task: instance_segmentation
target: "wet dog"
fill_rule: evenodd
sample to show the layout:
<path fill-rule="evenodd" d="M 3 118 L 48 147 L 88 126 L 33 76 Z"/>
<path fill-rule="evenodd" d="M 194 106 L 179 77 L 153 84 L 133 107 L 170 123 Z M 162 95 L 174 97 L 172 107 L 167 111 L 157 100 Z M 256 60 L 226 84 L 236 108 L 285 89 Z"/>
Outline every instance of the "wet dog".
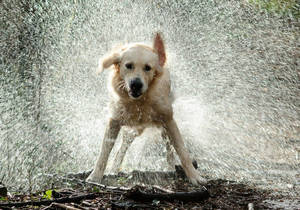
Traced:
<path fill-rule="evenodd" d="M 108 122 L 99 156 L 94 169 L 87 180 L 94 182 L 101 182 L 107 163 L 109 155 L 114 145 L 122 125 L 136 129 L 136 133 L 131 133 L 125 130 L 123 135 L 122 144 L 114 162 L 114 169 L 119 169 L 127 149 L 135 137 L 141 134 L 146 127 L 151 126 L 162 127 L 162 136 L 167 142 L 167 159 L 168 163 L 174 166 L 174 158 L 169 144 L 173 146 L 179 157 L 180 161 L 186 175 L 193 184 L 199 184 L 205 182 L 205 179 L 200 176 L 197 170 L 193 167 L 191 158 L 190 158 L 176 123 L 173 118 L 172 101 L 170 97 L 170 77 L 168 69 L 165 67 L 166 59 L 165 47 L 161 35 L 157 33 L 154 39 L 153 47 L 142 44 L 130 44 L 116 50 L 101 60 L 100 65 L 100 71 L 108 68 L 114 66 L 110 75 L 109 88 L 112 98 L 110 105 L 111 115 Z"/>

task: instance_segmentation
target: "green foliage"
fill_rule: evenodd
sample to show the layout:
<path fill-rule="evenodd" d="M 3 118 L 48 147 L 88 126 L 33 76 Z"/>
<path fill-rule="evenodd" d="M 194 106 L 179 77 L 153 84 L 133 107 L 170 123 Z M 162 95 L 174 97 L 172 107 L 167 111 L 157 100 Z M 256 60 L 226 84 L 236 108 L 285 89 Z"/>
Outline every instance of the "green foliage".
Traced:
<path fill-rule="evenodd" d="M 93 192 L 98 193 L 100 192 L 100 189 L 98 187 L 94 186 L 92 189 Z"/>
<path fill-rule="evenodd" d="M 45 191 L 45 192 L 43 196 L 44 200 L 45 199 L 51 200 L 52 198 L 52 194 L 53 190 L 49 190 Z"/>
<path fill-rule="evenodd" d="M 0 201 L 5 201 L 9 199 L 6 197 L 0 197 Z"/>
<path fill-rule="evenodd" d="M 299 18 L 300 16 L 299 9 L 300 11 L 299 2 L 300 1 L 294 0 L 249 0 L 250 3 L 253 4 L 262 10 L 272 13 L 283 15 L 285 16 L 290 14 L 294 16 L 295 17 Z"/>

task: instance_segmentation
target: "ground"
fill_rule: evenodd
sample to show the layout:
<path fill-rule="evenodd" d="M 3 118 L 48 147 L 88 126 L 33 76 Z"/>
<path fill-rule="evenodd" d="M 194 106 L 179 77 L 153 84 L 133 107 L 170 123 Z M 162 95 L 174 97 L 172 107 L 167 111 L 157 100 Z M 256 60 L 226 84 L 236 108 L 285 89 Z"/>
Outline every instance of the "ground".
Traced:
<path fill-rule="evenodd" d="M 185 177 L 180 167 L 174 172 L 146 172 L 134 171 L 129 174 L 122 174 L 105 176 L 103 182 L 105 185 L 86 183 L 84 180 L 88 173 L 70 174 L 64 177 L 55 177 L 52 189 L 46 191 L 28 194 L 14 194 L 3 197 L 0 202 L 0 209 L 86 209 L 289 209 L 300 209 L 300 201 L 295 198 L 275 191 L 258 189 L 249 185 L 227 180 L 210 180 L 204 187 L 191 185 Z M 294 201 L 287 204 L 286 201 Z M 108 186 L 114 184 L 115 187 Z M 141 184 L 143 182 L 148 184 Z"/>

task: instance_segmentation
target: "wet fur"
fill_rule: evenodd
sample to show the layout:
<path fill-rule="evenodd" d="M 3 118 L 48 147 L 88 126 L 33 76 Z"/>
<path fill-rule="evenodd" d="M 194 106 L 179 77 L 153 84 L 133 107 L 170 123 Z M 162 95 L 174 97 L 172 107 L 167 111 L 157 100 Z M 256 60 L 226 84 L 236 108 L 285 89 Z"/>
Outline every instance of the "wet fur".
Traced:
<path fill-rule="evenodd" d="M 99 157 L 95 167 L 87 181 L 101 182 L 107 162 L 110 153 L 122 126 L 128 126 L 133 128 L 137 131 L 134 133 L 129 132 L 124 129 L 122 144 L 114 162 L 114 169 L 118 170 L 126 152 L 135 137 L 141 134 L 146 127 L 151 126 L 161 127 L 163 131 L 162 136 L 167 142 L 167 159 L 169 164 L 174 168 L 174 158 L 169 143 L 173 146 L 178 155 L 184 170 L 187 176 L 193 184 L 203 183 L 205 181 L 192 166 L 192 162 L 186 149 L 178 128 L 173 118 L 172 101 L 170 94 L 170 77 L 168 69 L 165 67 L 166 57 L 164 44 L 160 34 L 156 34 L 152 48 L 142 44 L 131 44 L 119 49 L 102 59 L 100 63 L 100 72 L 104 69 L 114 66 L 110 75 L 109 88 L 112 98 L 110 105 L 111 116 L 108 123 L 104 137 Z M 139 77 L 143 82 L 144 93 L 138 98 L 131 97 L 129 85 L 131 78 Z M 136 64 L 136 69 L 130 71 L 123 66 L 127 60 Z M 141 65 L 151 64 L 151 72 L 144 72 Z"/>

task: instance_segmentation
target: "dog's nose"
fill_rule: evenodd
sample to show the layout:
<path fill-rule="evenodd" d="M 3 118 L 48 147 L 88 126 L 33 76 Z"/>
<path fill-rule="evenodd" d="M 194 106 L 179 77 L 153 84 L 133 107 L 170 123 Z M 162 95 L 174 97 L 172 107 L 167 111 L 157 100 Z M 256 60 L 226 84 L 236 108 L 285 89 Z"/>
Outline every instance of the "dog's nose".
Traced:
<path fill-rule="evenodd" d="M 130 89 L 133 91 L 140 91 L 142 89 L 143 85 L 143 84 L 140 78 L 137 78 L 133 79 L 130 83 Z"/>

